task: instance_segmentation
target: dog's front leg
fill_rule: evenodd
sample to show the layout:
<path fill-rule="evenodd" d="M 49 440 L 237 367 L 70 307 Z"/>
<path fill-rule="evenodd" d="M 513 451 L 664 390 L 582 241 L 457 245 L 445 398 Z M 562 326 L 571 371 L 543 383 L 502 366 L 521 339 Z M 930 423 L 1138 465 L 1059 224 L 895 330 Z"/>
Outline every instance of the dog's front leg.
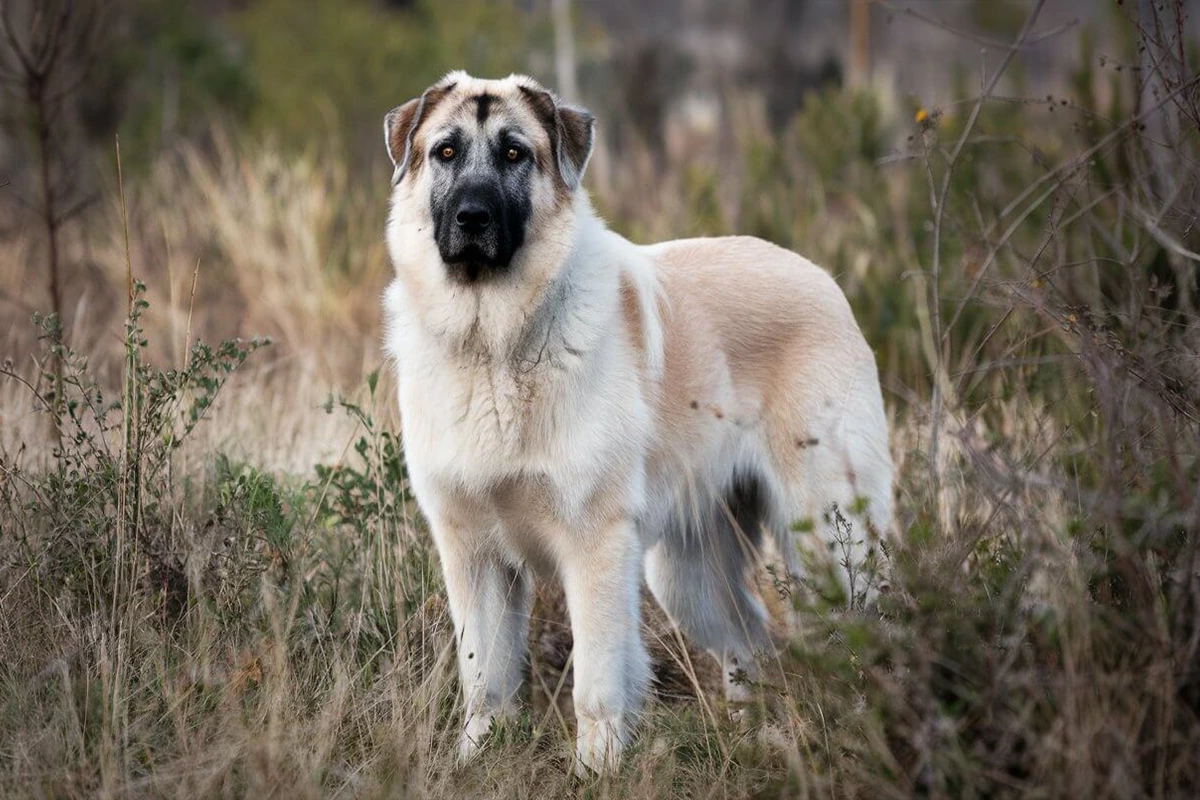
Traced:
<path fill-rule="evenodd" d="M 650 678 L 650 665 L 640 632 L 641 543 L 632 522 L 623 520 L 607 526 L 577 544 L 563 564 L 564 587 L 574 638 L 574 700 L 577 723 L 577 764 L 598 771 L 616 766 L 628 738 Z"/>
<path fill-rule="evenodd" d="M 529 575 L 507 563 L 489 548 L 471 547 L 466 539 L 444 526 L 435 526 L 435 533 L 456 635 L 460 682 L 464 697 L 465 721 L 459 748 L 459 758 L 464 761 L 478 750 L 494 719 L 511 714 L 524 676 L 531 588 Z"/>

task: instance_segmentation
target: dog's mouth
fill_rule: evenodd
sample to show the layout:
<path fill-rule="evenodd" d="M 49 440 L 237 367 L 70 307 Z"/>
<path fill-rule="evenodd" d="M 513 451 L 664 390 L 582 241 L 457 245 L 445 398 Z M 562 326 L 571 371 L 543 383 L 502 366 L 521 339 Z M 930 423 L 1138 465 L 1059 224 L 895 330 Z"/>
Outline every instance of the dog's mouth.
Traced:
<path fill-rule="evenodd" d="M 511 259 L 501 259 L 487 252 L 480 245 L 468 244 L 452 254 L 442 254 L 450 280 L 462 283 L 472 283 L 495 276 L 506 271 Z"/>

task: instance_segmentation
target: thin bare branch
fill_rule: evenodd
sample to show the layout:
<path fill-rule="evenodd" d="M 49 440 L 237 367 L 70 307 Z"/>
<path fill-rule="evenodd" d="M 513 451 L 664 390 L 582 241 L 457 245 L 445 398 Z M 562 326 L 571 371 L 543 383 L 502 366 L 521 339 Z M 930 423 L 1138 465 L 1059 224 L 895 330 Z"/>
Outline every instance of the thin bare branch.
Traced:
<path fill-rule="evenodd" d="M 988 48 L 1010 50 L 1028 49 L 1041 42 L 1057 36 L 1079 25 L 1079 20 L 1074 18 L 1047 31 L 1034 35 L 1030 35 L 1019 41 L 1013 42 L 994 39 L 953 25 L 906 6 L 901 6 L 889 0 L 871 0 L 869 1 L 891 12 L 908 16 L 949 33 L 959 38 L 974 42 Z"/>

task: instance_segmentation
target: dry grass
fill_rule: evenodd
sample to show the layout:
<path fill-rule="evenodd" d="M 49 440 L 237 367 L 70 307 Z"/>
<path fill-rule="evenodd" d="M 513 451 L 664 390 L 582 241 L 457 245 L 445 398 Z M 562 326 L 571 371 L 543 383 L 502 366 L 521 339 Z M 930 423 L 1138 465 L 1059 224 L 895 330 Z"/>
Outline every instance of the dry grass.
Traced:
<path fill-rule="evenodd" d="M 406 486 L 387 371 L 380 368 L 377 299 L 389 274 L 380 238 L 386 177 L 364 186 L 328 153 L 286 158 L 263 146 L 219 138 L 211 150 L 182 149 L 127 186 L 132 268 L 148 285 L 144 348 L 125 335 L 125 234 L 115 197 L 66 248 L 65 262 L 89 265 L 73 285 L 65 340 L 90 361 L 69 360 L 68 398 L 88 399 L 91 376 L 109 397 L 139 397 L 132 418 L 84 406 L 55 454 L 53 428 L 30 386 L 44 395 L 46 358 L 23 314 L 5 314 L 3 350 L 16 356 L 0 389 L 0 793 L 13 796 L 375 796 L 620 797 L 1193 796 L 1200 788 L 1200 415 L 1195 210 L 1200 189 L 1196 80 L 1184 70 L 1164 78 L 1159 101 L 1181 125 L 1145 132 L 1146 109 L 1084 93 L 1061 103 L 966 103 L 912 124 L 883 120 L 869 98 L 830 94 L 813 99 L 788 133 L 774 138 L 750 123 L 722 138 L 675 138 L 664 162 L 639 152 L 597 162 L 597 202 L 618 228 L 643 239 L 734 230 L 765 235 L 830 265 L 879 353 L 893 426 L 898 521 L 888 565 L 894 588 L 875 613 L 847 610 L 818 574 L 804 591 L 762 571 L 759 590 L 785 621 L 754 705 L 735 721 L 720 698 L 709 657 L 686 646 L 648 603 L 647 626 L 658 682 L 639 738 L 619 774 L 580 781 L 571 776 L 570 637 L 560 596 L 545 588 L 535 606 L 527 710 L 468 767 L 454 766 L 457 691 L 437 561 Z M 165 369 L 233 363 L 189 348 L 190 342 L 259 334 L 275 338 L 217 388 L 199 371 L 163 390 Z M 38 308 L 37 241 L 20 237 L 0 243 L 0 279 Z M 205 421 L 188 432 L 188 412 L 200 403 Z M 880 161 L 894 137 L 901 151 Z"/>

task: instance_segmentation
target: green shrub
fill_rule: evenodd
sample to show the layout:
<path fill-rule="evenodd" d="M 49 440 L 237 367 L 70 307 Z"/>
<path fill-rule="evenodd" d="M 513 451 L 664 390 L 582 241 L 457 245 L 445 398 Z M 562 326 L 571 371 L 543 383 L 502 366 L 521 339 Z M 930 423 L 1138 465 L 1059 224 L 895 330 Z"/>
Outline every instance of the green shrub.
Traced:
<path fill-rule="evenodd" d="M 86 358 L 64 344 L 57 317 L 37 317 L 44 352 L 32 381 L 22 378 L 7 364 L 1 374 L 26 384 L 55 430 L 58 442 L 50 469 L 29 475 L 12 463 L 3 466 L 20 487 L 8 496 L 11 511 L 37 527 L 36 546 L 30 526 L 17 527 L 22 553 L 53 595 L 65 590 L 79 614 L 116 609 L 116 599 L 126 592 L 163 590 L 175 611 L 181 609 L 187 587 L 173 535 L 172 515 L 177 509 L 171 477 L 172 456 L 206 416 L 231 374 L 267 340 L 227 341 L 215 348 L 196 342 L 183 369 L 156 369 L 141 356 L 147 344 L 141 324 L 146 305 L 143 285 L 133 284 L 126 324 L 124 390 L 114 399 L 91 374 Z"/>

